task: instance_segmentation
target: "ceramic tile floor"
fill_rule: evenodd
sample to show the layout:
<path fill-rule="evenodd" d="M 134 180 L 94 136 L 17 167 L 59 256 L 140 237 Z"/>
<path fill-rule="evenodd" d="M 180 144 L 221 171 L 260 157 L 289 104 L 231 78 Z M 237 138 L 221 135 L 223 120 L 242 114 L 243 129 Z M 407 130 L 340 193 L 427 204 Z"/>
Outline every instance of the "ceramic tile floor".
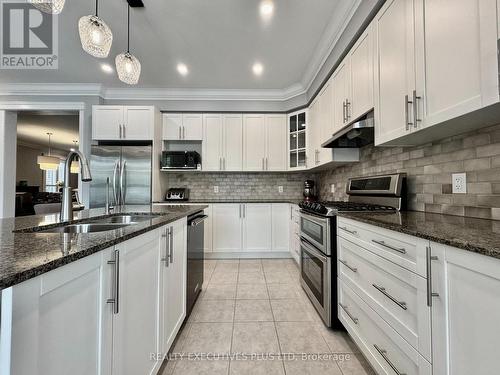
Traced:
<path fill-rule="evenodd" d="M 202 293 L 180 334 L 173 351 L 175 359 L 168 362 L 163 375 L 293 375 L 365 375 L 374 373 L 346 333 L 326 329 L 300 285 L 299 270 L 295 262 L 289 259 L 251 259 L 247 260 L 206 260 L 205 265 L 205 281 Z M 252 354 L 260 354 L 260 358 L 253 358 Z"/>

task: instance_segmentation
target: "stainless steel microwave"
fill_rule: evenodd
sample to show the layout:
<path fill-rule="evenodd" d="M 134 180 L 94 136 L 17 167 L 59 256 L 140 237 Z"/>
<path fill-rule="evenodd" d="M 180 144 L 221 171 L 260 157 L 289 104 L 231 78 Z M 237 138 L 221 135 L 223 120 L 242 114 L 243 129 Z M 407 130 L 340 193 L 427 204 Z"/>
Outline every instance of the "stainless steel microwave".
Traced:
<path fill-rule="evenodd" d="M 198 152 L 194 151 L 163 151 L 161 159 L 161 169 L 197 169 L 201 162 L 201 158 Z"/>

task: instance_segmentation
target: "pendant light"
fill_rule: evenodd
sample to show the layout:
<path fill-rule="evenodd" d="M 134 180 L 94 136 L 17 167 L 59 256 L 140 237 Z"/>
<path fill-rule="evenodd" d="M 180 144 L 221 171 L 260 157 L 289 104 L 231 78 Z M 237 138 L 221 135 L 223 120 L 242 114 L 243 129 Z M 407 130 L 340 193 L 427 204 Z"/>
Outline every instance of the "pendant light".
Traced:
<path fill-rule="evenodd" d="M 29 0 L 30 3 L 35 7 L 41 11 L 48 14 L 60 14 L 63 9 L 65 4 L 65 0 Z"/>
<path fill-rule="evenodd" d="M 70 166 L 70 173 L 75 174 L 79 174 L 80 170 L 80 164 L 78 160 L 78 157 L 75 157 Z M 73 139 L 74 146 L 73 150 L 77 150 L 78 149 L 77 144 L 78 141 L 74 140 Z"/>
<path fill-rule="evenodd" d="M 112 32 L 108 26 L 102 19 L 98 17 L 98 0 L 96 0 L 96 8 L 95 15 L 82 16 L 79 20 L 78 25 L 80 38 L 83 50 L 95 57 L 102 58 L 106 58 L 109 54 L 113 38 Z"/>
<path fill-rule="evenodd" d="M 37 158 L 37 162 L 40 168 L 41 169 L 46 171 L 49 170 L 56 170 L 59 168 L 60 160 L 59 158 L 51 156 L 51 137 L 53 133 L 45 133 L 48 135 L 49 141 L 49 147 L 48 156 L 40 155 Z"/>
<path fill-rule="evenodd" d="M 118 75 L 119 79 L 123 82 L 132 85 L 134 85 L 138 83 L 141 71 L 141 66 L 140 62 L 134 55 L 130 53 L 130 5 L 128 5 L 127 18 L 127 52 L 117 55 L 115 60 L 116 68 Z"/>

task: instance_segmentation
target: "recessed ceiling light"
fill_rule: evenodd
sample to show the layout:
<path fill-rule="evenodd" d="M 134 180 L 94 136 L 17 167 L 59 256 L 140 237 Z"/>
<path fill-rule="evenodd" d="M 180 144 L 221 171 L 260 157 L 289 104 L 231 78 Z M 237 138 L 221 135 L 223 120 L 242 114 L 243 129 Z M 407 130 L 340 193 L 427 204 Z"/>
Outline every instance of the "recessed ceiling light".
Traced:
<path fill-rule="evenodd" d="M 101 68 L 104 72 L 108 73 L 112 73 L 113 71 L 113 67 L 112 69 L 111 65 L 107 64 L 101 64 Z"/>
<path fill-rule="evenodd" d="M 260 76 L 263 72 L 264 68 L 262 64 L 258 62 L 252 66 L 252 70 L 255 75 Z"/>
<path fill-rule="evenodd" d="M 261 17 L 267 20 L 267 19 L 271 18 L 274 12 L 274 4 L 272 0 L 262 0 L 260 4 L 260 13 Z"/>
<path fill-rule="evenodd" d="M 181 75 L 186 76 L 189 72 L 188 68 L 185 64 L 181 63 L 180 62 L 177 66 L 177 70 Z"/>

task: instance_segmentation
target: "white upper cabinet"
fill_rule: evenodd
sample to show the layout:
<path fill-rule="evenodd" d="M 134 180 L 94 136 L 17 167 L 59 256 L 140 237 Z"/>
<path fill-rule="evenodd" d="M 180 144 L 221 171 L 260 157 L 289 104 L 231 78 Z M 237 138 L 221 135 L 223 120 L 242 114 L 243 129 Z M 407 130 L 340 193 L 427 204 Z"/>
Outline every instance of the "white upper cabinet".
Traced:
<path fill-rule="evenodd" d="M 467 124 L 448 121 L 499 102 L 498 63 L 497 42 L 498 34 L 497 2 L 493 0 L 393 0 L 386 3 L 375 18 L 373 26 L 375 30 L 376 80 L 375 100 L 376 108 L 376 144 L 404 145 L 419 144 L 472 129 L 484 118 L 480 115 L 466 119 Z M 423 130 L 438 124 L 441 126 L 430 131 Z"/>
<path fill-rule="evenodd" d="M 309 115 L 309 122 L 307 137 L 307 142 L 308 154 L 310 159 L 307 164 L 309 168 L 313 168 L 319 165 L 319 157 L 321 137 L 321 133 L 319 113 L 319 97 L 316 97 L 311 104 L 308 111 Z"/>
<path fill-rule="evenodd" d="M 288 115 L 288 166 L 289 170 L 299 170 L 307 168 L 307 141 L 308 137 L 307 133 L 308 129 L 307 120 L 308 122 L 308 111 L 304 109 Z"/>
<path fill-rule="evenodd" d="M 203 127 L 202 114 L 194 114 L 188 113 L 183 115 L 182 136 L 182 140 L 197 141 L 201 141 L 203 138 Z"/>
<path fill-rule="evenodd" d="M 247 114 L 243 116 L 243 170 L 248 171 L 283 171 L 287 170 L 286 151 L 286 115 L 281 115 Z"/>
<path fill-rule="evenodd" d="M 219 171 L 223 170 L 223 119 L 221 114 L 205 114 L 203 117 L 203 132 L 202 155 L 202 167 L 204 171 Z"/>
<path fill-rule="evenodd" d="M 349 54 L 349 68 L 350 76 L 348 80 L 349 90 L 347 93 L 350 98 L 347 108 L 347 116 L 350 121 L 355 120 L 369 111 L 374 107 L 374 54 L 373 31 L 373 24 L 370 25 L 361 36 L 351 50 Z"/>
<path fill-rule="evenodd" d="M 375 143 L 381 144 L 399 137 L 405 135 L 413 125 L 410 120 L 411 100 L 415 88 L 415 47 L 414 36 L 415 16 L 414 11 L 415 7 L 414 0 L 388 0 L 374 19 L 377 71 L 375 96 L 376 110 L 376 120 Z"/>
<path fill-rule="evenodd" d="M 413 116 L 417 118 L 417 126 L 423 128 L 431 126 L 498 102 L 499 98 L 498 82 L 497 27 L 497 5 L 495 0 L 416 0 L 417 80 L 420 86 L 417 90 L 417 113 Z"/>
<path fill-rule="evenodd" d="M 333 90 L 332 79 L 325 84 L 325 85 L 319 95 L 318 103 L 319 107 L 318 120 L 319 130 L 318 128 L 319 140 L 317 145 L 318 149 L 318 164 L 321 165 L 332 161 L 332 149 L 321 147 L 321 144 L 329 139 L 333 133 L 333 102 L 332 98 Z"/>
<path fill-rule="evenodd" d="M 204 114 L 203 119 L 202 167 L 204 171 L 241 171 L 243 164 L 243 154 L 242 150 L 243 140 L 243 124 L 242 115 L 238 114 Z"/>
<path fill-rule="evenodd" d="M 154 136 L 155 116 L 155 108 L 151 106 L 119 106 L 97 105 L 92 107 L 92 138 L 95 140 L 153 140 Z"/>
<path fill-rule="evenodd" d="M 349 77 L 349 61 L 347 57 L 344 60 L 335 71 L 331 80 L 333 86 L 332 103 L 332 134 L 342 129 L 349 121 L 348 111 L 350 102 Z"/>
<path fill-rule="evenodd" d="M 203 115 L 196 113 L 167 113 L 163 115 L 163 139 L 172 141 L 173 140 L 201 141 L 203 138 Z"/>
<path fill-rule="evenodd" d="M 431 264 L 432 280 L 432 323 L 433 373 L 441 375 L 487 375 L 499 373 L 500 365 L 500 357 L 497 352 L 500 345 L 500 326 L 497 321 L 500 314 L 500 260 L 439 244 L 431 243 L 431 248 L 433 259 Z"/>
<path fill-rule="evenodd" d="M 222 116 L 223 124 L 223 170 L 228 171 L 241 171 L 243 167 L 243 117 L 241 114 L 225 114 Z"/>
<path fill-rule="evenodd" d="M 265 171 L 287 171 L 286 138 L 286 115 L 279 114 L 265 115 L 266 123 L 266 149 Z"/>

